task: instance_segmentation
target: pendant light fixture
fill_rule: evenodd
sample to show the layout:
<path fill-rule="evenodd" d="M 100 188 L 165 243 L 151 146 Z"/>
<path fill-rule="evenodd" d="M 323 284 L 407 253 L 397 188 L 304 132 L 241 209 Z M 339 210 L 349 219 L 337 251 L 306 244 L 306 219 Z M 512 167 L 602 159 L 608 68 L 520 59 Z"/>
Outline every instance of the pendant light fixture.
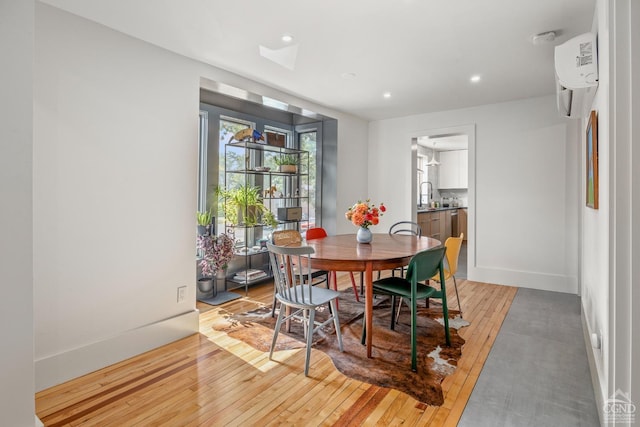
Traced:
<path fill-rule="evenodd" d="M 441 164 L 435 158 L 435 152 L 436 152 L 435 148 L 436 142 L 434 142 L 433 147 L 433 151 L 432 160 L 431 160 L 427 162 L 427 166 L 438 166 Z"/>

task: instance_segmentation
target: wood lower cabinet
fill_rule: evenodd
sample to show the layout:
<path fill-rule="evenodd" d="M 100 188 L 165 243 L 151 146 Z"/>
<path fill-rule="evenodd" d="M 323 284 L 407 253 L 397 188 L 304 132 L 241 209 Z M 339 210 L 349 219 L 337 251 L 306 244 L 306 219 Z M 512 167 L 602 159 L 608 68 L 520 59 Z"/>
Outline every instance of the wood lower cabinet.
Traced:
<path fill-rule="evenodd" d="M 443 243 L 450 237 L 452 236 L 452 213 L 455 210 L 448 210 L 441 212 L 441 235 L 442 239 L 440 239 Z"/>
<path fill-rule="evenodd" d="M 423 236 L 429 236 L 430 234 L 430 213 L 426 212 L 422 212 L 424 213 L 418 213 L 417 216 L 417 220 L 419 227 L 420 225 L 421 231 Z"/>
<path fill-rule="evenodd" d="M 460 229 L 460 216 L 459 212 L 463 209 L 453 210 L 450 209 L 431 212 L 422 212 L 417 214 L 417 221 L 421 228 L 423 236 L 435 238 L 443 243 L 457 231 L 453 229 L 454 221 L 453 221 L 456 217 L 453 213 L 458 211 L 458 224 L 457 229 Z M 466 214 L 464 227 L 465 237 L 466 239 Z"/>
<path fill-rule="evenodd" d="M 443 242 L 443 238 L 447 233 L 447 218 L 446 211 L 436 211 L 434 212 L 426 212 L 418 213 L 418 221 L 417 221 L 421 228 L 423 236 L 434 238 Z M 449 236 L 451 232 L 450 214 L 449 216 L 448 229 Z"/>
<path fill-rule="evenodd" d="M 444 230 L 444 224 L 443 211 L 438 212 L 432 212 L 428 215 L 430 215 L 430 231 L 428 236 L 438 240 L 442 241 L 441 237 Z"/>

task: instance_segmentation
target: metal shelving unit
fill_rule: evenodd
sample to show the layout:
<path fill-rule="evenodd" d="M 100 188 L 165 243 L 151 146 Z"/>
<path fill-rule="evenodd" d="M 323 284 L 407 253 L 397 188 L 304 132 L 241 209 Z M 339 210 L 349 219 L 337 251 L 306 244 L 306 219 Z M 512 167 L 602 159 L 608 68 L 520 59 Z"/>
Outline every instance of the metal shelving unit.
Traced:
<path fill-rule="evenodd" d="M 279 220 L 274 228 L 263 223 L 249 224 L 244 223 L 232 224 L 226 220 L 226 230 L 232 230 L 238 242 L 233 259 L 227 269 L 225 288 L 230 290 L 244 286 L 246 293 L 250 285 L 264 281 L 273 277 L 269 264 L 269 259 L 265 242 L 270 238 L 271 232 L 277 229 L 295 229 L 304 233 L 308 227 L 309 219 L 309 194 L 308 190 L 309 174 L 309 153 L 306 151 L 251 142 L 233 142 L 225 145 L 225 154 L 224 189 L 231 190 L 244 186 L 257 187 L 260 192 L 260 199 L 263 205 L 278 218 L 278 208 L 301 207 L 302 213 L 300 220 Z M 276 168 L 275 159 L 283 156 L 295 156 L 299 162 L 296 173 L 281 172 Z M 247 280 L 240 279 L 243 272 L 251 279 Z M 240 217 L 247 218 L 248 211 L 243 213 Z M 251 276 L 252 272 L 257 276 Z"/>

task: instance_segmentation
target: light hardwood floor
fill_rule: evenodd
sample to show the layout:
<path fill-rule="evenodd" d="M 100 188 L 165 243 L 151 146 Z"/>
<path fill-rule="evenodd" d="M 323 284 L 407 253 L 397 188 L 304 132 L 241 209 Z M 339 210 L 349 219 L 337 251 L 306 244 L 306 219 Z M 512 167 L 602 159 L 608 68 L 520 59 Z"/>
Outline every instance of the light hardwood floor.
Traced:
<path fill-rule="evenodd" d="M 398 391 L 371 385 L 347 378 L 334 368 L 329 357 L 314 349 L 311 358 L 310 377 L 303 376 L 304 349 L 278 353 L 277 361 L 268 361 L 268 355 L 207 326 L 218 316 L 246 311 L 271 302 L 273 285 L 266 284 L 250 288 L 248 296 L 218 307 L 197 303 L 201 312 L 199 333 L 117 364 L 40 392 L 36 396 L 36 413 L 47 426 L 134 426 L 293 425 L 297 426 L 408 425 L 456 426 L 516 292 L 516 288 L 465 281 L 460 281 L 459 288 L 465 318 L 472 324 L 460 330 L 460 335 L 466 340 L 458 367 L 443 383 L 445 402 L 441 407 L 426 406 Z M 452 283 L 448 288 L 450 308 L 457 308 Z M 340 275 L 339 282 L 342 289 L 350 287 L 348 275 Z"/>

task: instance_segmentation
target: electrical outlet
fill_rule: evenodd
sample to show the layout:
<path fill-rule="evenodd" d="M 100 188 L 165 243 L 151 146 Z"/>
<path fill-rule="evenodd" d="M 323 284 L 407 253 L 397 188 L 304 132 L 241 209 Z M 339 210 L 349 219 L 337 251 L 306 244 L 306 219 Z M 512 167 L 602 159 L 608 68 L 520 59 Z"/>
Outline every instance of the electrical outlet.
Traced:
<path fill-rule="evenodd" d="M 599 350 L 601 358 L 603 356 L 604 348 L 604 337 L 601 329 L 598 332 L 599 343 L 600 345 Z"/>
<path fill-rule="evenodd" d="M 600 350 L 601 346 L 601 341 L 600 336 L 596 333 L 592 333 L 590 339 L 591 337 L 591 344 L 594 349 Z"/>
<path fill-rule="evenodd" d="M 184 302 L 186 297 L 186 292 L 187 288 L 186 286 L 182 286 L 177 288 L 177 303 Z"/>

